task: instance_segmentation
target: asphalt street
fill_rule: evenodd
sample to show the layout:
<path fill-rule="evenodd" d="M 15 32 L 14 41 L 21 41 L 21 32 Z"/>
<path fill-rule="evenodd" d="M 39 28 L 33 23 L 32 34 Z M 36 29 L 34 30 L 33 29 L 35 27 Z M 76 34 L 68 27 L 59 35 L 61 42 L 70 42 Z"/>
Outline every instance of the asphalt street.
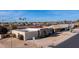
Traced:
<path fill-rule="evenodd" d="M 79 34 L 76 35 L 63 42 L 56 46 L 54 47 L 57 48 L 79 48 Z"/>

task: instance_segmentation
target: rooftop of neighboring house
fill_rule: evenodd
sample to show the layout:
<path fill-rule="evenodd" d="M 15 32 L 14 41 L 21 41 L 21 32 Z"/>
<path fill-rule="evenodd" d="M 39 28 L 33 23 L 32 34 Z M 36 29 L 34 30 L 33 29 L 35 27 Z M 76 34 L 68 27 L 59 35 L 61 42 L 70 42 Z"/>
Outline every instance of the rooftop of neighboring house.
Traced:
<path fill-rule="evenodd" d="M 61 28 L 65 28 L 69 26 L 69 25 L 74 26 L 74 24 L 59 24 L 55 25 L 48 26 L 51 28 L 52 27 L 54 29 Z"/>

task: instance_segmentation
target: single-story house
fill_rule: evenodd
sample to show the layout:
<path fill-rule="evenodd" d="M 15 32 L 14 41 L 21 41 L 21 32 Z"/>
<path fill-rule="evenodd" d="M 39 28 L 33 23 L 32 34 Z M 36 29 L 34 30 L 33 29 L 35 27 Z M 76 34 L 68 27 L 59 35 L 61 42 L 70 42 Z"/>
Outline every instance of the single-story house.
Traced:
<path fill-rule="evenodd" d="M 49 26 L 49 28 L 53 28 L 54 30 L 54 32 L 66 31 L 70 29 L 70 28 L 74 28 L 74 24 L 56 24 L 58 25 L 53 25 Z"/>
<path fill-rule="evenodd" d="M 54 30 L 50 28 L 25 28 L 27 29 L 22 29 L 12 30 L 12 34 L 15 34 L 16 38 L 23 39 L 25 42 L 25 40 L 30 39 L 42 37 L 48 36 L 53 34 L 54 32 Z"/>

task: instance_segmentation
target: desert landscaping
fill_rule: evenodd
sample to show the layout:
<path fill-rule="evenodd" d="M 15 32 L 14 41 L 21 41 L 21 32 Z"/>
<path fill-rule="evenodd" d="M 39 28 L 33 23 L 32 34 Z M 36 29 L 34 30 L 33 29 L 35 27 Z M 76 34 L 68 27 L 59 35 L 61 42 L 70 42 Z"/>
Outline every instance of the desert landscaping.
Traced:
<path fill-rule="evenodd" d="M 78 33 L 72 33 L 68 31 L 66 32 L 60 32 L 56 34 L 55 34 L 52 36 L 44 38 L 33 40 L 29 40 L 25 41 L 17 39 L 18 38 L 12 38 L 14 37 L 7 38 L 0 40 L 0 48 L 46 48 L 50 45 L 56 46 L 57 45 L 71 37 L 77 34 Z"/>

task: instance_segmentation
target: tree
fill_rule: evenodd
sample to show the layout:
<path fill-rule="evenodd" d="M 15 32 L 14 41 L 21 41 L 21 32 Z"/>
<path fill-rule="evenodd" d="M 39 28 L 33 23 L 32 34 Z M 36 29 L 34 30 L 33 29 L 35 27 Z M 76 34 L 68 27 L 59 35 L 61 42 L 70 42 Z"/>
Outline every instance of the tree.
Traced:
<path fill-rule="evenodd" d="M 65 25 L 67 22 L 65 19 L 64 21 Z"/>
<path fill-rule="evenodd" d="M 25 18 L 19 18 L 19 20 L 25 21 L 27 19 Z"/>
<path fill-rule="evenodd" d="M 0 34 L 5 34 L 9 31 L 8 30 L 6 27 L 2 26 L 0 26 Z"/>

